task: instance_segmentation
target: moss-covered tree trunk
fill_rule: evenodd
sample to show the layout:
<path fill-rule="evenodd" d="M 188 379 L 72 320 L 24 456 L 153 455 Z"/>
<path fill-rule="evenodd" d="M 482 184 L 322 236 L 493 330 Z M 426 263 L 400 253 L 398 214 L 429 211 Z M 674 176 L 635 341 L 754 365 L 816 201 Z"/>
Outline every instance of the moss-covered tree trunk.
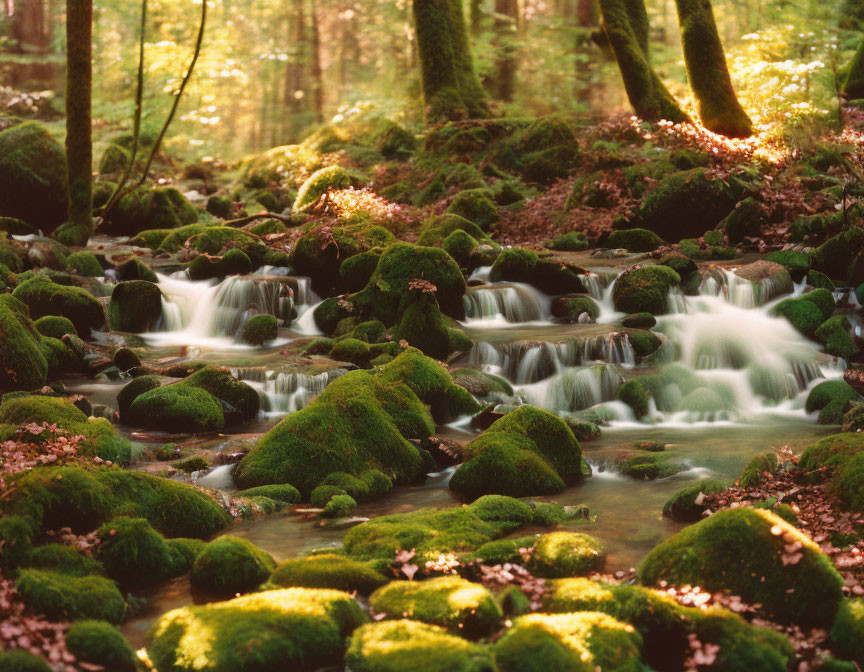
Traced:
<path fill-rule="evenodd" d="M 648 60 L 647 47 L 647 17 L 643 0 L 599 0 L 604 31 L 614 52 L 629 100 L 637 115 L 647 121 L 669 120 L 675 123 L 690 120 L 652 68 Z"/>
<path fill-rule="evenodd" d="M 753 134 L 752 122 L 740 104 L 733 88 L 726 61 L 725 55 L 718 32 L 710 0 L 676 0 L 682 42 L 689 83 L 697 101 L 702 124 L 709 130 L 730 137 L 747 137 Z"/>
<path fill-rule="evenodd" d="M 499 99 L 507 102 L 512 101 L 515 90 L 515 83 L 517 68 L 517 28 L 519 16 L 519 5 L 518 0 L 495 0 L 496 63 L 495 92 Z"/>
<path fill-rule="evenodd" d="M 67 131 L 66 144 L 69 191 L 69 229 L 77 232 L 78 242 L 86 241 L 92 226 L 92 140 L 91 136 L 92 44 L 92 21 L 93 11 L 92 0 L 67 0 L 67 50 L 66 125 Z"/>
<path fill-rule="evenodd" d="M 864 40 L 862 40 L 856 51 L 843 87 L 843 91 L 848 99 L 857 99 L 864 98 Z"/>
<path fill-rule="evenodd" d="M 468 39 L 468 33 L 461 0 L 413 0 L 413 9 L 420 62 L 423 93 L 427 120 L 432 123 L 469 118 L 481 118 L 489 115 L 483 90 L 475 69 Z"/>

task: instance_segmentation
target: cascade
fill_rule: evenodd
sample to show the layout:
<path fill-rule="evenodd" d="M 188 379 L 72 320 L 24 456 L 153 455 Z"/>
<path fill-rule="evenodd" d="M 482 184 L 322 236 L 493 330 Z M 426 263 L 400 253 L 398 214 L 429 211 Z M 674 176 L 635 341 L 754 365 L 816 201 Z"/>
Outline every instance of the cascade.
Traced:
<path fill-rule="evenodd" d="M 332 381 L 348 371 L 344 369 L 337 369 L 314 375 L 292 372 L 279 372 L 259 367 L 255 368 L 232 368 L 232 375 L 255 389 L 261 401 L 261 412 L 266 417 L 278 417 L 302 409 Z"/>
<path fill-rule="evenodd" d="M 518 283 L 502 283 L 483 286 L 469 287 L 464 297 L 464 301 L 467 323 L 480 323 L 484 326 L 504 326 L 511 324 L 544 321 L 549 319 L 549 298 L 529 285 Z"/>

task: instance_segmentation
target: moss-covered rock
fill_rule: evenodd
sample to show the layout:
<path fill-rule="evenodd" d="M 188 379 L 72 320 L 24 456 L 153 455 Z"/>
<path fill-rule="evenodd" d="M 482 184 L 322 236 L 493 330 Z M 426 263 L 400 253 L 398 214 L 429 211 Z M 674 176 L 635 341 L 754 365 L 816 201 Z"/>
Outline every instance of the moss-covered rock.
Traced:
<path fill-rule="evenodd" d="M 843 581 L 830 561 L 808 537 L 772 513 L 747 507 L 717 512 L 706 520 L 691 526 L 659 545 L 646 556 L 639 567 L 639 578 L 645 584 L 654 585 L 663 580 L 679 585 L 698 585 L 709 591 L 728 591 L 751 603 L 760 603 L 766 612 L 781 621 L 806 625 L 831 624 L 841 599 Z M 787 554 L 794 554 L 796 562 L 786 562 Z M 795 546 L 787 552 L 787 545 Z"/>
<path fill-rule="evenodd" d="M 303 184 L 300 188 L 293 206 L 294 211 L 303 211 L 316 203 L 331 188 L 335 190 L 344 189 L 354 186 L 360 187 L 364 181 L 363 176 L 339 165 L 333 165 L 319 170 L 312 174 Z"/>
<path fill-rule="evenodd" d="M 12 295 L 28 306 L 31 317 L 35 319 L 50 315 L 66 317 L 74 324 L 78 334 L 87 337 L 92 329 L 97 330 L 104 328 L 105 322 L 104 312 L 99 301 L 85 290 L 78 287 L 57 284 L 44 276 L 38 276 L 18 285 Z"/>
<path fill-rule="evenodd" d="M 437 359 L 446 360 L 453 350 L 451 340 L 451 330 L 439 308 L 437 301 L 433 293 L 422 290 L 408 290 L 401 303 L 398 326 L 393 331 L 394 340 L 404 341 L 420 350 L 426 355 Z M 467 345 L 458 349 L 466 350 L 472 346 L 470 340 L 466 337 Z"/>
<path fill-rule="evenodd" d="M 454 492 L 473 497 L 486 494 L 501 494 L 511 496 L 550 494 L 563 490 L 566 479 L 580 479 L 586 472 L 579 444 L 567 424 L 556 416 L 531 406 L 522 406 L 499 419 L 465 448 L 465 462 L 456 470 L 448 485 Z"/>
<path fill-rule="evenodd" d="M 114 331 L 126 331 L 132 333 L 139 333 L 151 330 L 162 316 L 162 293 L 159 286 L 145 280 L 128 280 L 124 282 L 118 282 L 111 293 L 111 302 L 108 306 L 108 326 Z"/>
<path fill-rule="evenodd" d="M 814 332 L 825 319 L 822 311 L 817 304 L 811 301 L 804 300 L 805 297 L 785 299 L 772 308 L 772 315 L 785 317 L 794 328 L 806 336 L 813 336 Z"/>
<path fill-rule="evenodd" d="M 115 366 L 122 371 L 128 371 L 141 365 L 141 361 L 135 351 L 127 347 L 117 349 L 113 355 L 112 360 Z"/>
<path fill-rule="evenodd" d="M 326 518 L 346 518 L 352 515 L 355 511 L 357 507 L 357 503 L 355 499 L 347 494 L 338 494 L 331 497 L 325 506 L 322 515 Z"/>
<path fill-rule="evenodd" d="M 850 409 L 852 404 L 860 400 L 860 395 L 850 386 L 842 380 L 832 380 L 820 383 L 811 390 L 805 404 L 805 409 L 808 414 L 819 410 L 819 423 L 824 424 L 841 424 L 843 420 L 843 415 Z"/>
<path fill-rule="evenodd" d="M 502 281 L 531 282 L 538 260 L 537 252 L 523 248 L 517 247 L 503 250 L 497 258 L 490 271 L 490 278 L 493 282 Z"/>
<path fill-rule="evenodd" d="M 324 553 L 306 557 L 291 559 L 279 564 L 270 577 L 270 583 L 282 587 L 328 588 L 367 595 L 387 583 L 388 579 L 373 569 L 369 565 L 341 555 Z"/>
<path fill-rule="evenodd" d="M 353 371 L 335 380 L 305 408 L 289 416 L 264 436 L 238 466 L 234 477 L 240 488 L 275 483 L 290 483 L 307 495 L 333 471 L 357 475 L 369 469 L 378 469 L 395 482 L 407 482 L 419 476 L 423 468 L 420 452 L 408 439 L 428 438 L 435 431 L 432 416 L 451 419 L 477 410 L 478 405 L 464 389 L 454 385 L 446 369 L 414 350 L 407 350 L 391 362 L 375 371 Z"/>
<path fill-rule="evenodd" d="M 600 308 L 594 300 L 586 296 L 563 296 L 553 301 L 552 306 L 552 315 L 564 321 L 571 323 L 579 322 L 589 318 L 589 321 L 596 320 L 600 313 Z"/>
<path fill-rule="evenodd" d="M 108 232 L 121 235 L 135 235 L 142 231 L 154 229 L 176 229 L 196 223 L 198 219 L 198 211 L 179 190 L 173 187 L 164 187 L 152 188 L 148 186 L 141 186 L 119 199 L 107 214 L 103 227 Z"/>
<path fill-rule="evenodd" d="M 10 295 L 1 295 L 0 300 L 0 359 L 0 389 L 7 390 L 39 388 L 44 384 L 48 375 L 49 365 L 40 346 L 40 335 L 30 318 L 28 306 Z"/>
<path fill-rule="evenodd" d="M 864 229 L 857 226 L 851 226 L 844 231 L 830 238 L 812 252 L 811 257 L 812 267 L 824 273 L 830 278 L 842 282 L 852 278 L 853 263 L 864 247 Z"/>
<path fill-rule="evenodd" d="M 87 277 L 103 277 L 104 271 L 96 256 L 89 252 L 84 251 L 80 251 L 69 255 L 67 258 L 67 263 L 70 268 L 75 270 L 79 275 Z"/>
<path fill-rule="evenodd" d="M 719 179 L 711 177 L 705 168 L 696 168 L 663 178 L 645 198 L 636 213 L 636 220 L 641 227 L 653 231 L 662 238 L 674 242 L 682 239 L 699 237 L 706 229 L 711 229 L 732 212 L 738 200 L 732 189 Z M 699 217 L 693 217 L 692 212 L 700 212 Z"/>
<path fill-rule="evenodd" d="M 848 360 L 858 349 L 852 336 L 850 324 L 845 315 L 838 315 L 828 319 L 819 326 L 814 333 L 815 337 L 825 346 L 825 351 L 830 354 Z"/>
<path fill-rule="evenodd" d="M 147 519 L 156 530 L 170 536 L 205 538 L 211 536 L 228 524 L 230 517 L 214 500 L 192 486 L 142 473 L 111 467 L 85 469 L 77 467 L 41 467 L 15 477 L 16 490 L 4 502 L 3 510 L 5 514 L 19 515 L 28 521 L 34 531 L 69 527 L 76 533 L 87 533 L 119 515 L 139 516 Z"/>
<path fill-rule="evenodd" d="M 211 542 L 198 554 L 192 566 L 191 581 L 193 589 L 207 593 L 225 596 L 252 591 L 267 579 L 276 566 L 271 556 L 244 538 L 232 536 L 222 536 Z"/>
<path fill-rule="evenodd" d="M 664 242 L 656 233 L 645 229 L 636 228 L 632 229 L 613 231 L 608 238 L 605 246 L 611 248 L 622 248 L 632 252 L 651 252 L 664 244 Z"/>
<path fill-rule="evenodd" d="M 28 651 L 21 649 L 10 649 L 12 650 L 0 652 L 0 669 L 4 672 L 52 672 L 52 668 L 45 659 L 36 656 Z"/>
<path fill-rule="evenodd" d="M 485 587 L 455 576 L 445 576 L 422 581 L 395 581 L 375 591 L 370 597 L 370 606 L 373 612 L 395 618 L 407 618 L 440 626 L 469 638 L 487 637 L 499 628 L 503 617 L 501 610 L 491 593 Z"/>
<path fill-rule="evenodd" d="M 214 194 L 207 199 L 206 210 L 211 214 L 222 219 L 228 219 L 232 216 L 233 210 L 233 200 L 223 195 Z"/>
<path fill-rule="evenodd" d="M 854 661 L 860 665 L 864 664 L 864 600 L 857 598 L 855 599 L 847 599 L 842 601 L 832 628 L 830 632 L 830 640 L 837 653 Z"/>
<path fill-rule="evenodd" d="M 606 555 L 602 544 L 594 538 L 584 534 L 571 532 L 555 532 L 541 535 L 536 541 L 529 565 L 531 572 L 537 576 L 552 578 L 568 577 L 588 574 L 589 572 L 602 570 Z"/>
<path fill-rule="evenodd" d="M 130 406 L 130 411 L 142 426 L 152 427 L 163 431 L 201 433 L 219 431 L 224 428 L 225 422 L 221 406 L 218 400 L 206 391 L 196 387 L 176 383 L 145 392 L 137 397 Z"/>
<path fill-rule="evenodd" d="M 162 535 L 155 531 L 146 519 L 120 517 L 104 524 L 99 529 L 98 534 L 100 541 L 98 557 L 109 577 L 125 585 L 141 585 L 173 578 L 187 572 L 191 566 L 191 562 L 173 541 L 166 540 Z"/>
<path fill-rule="evenodd" d="M 158 279 L 156 275 L 147 264 L 137 257 L 134 257 L 122 263 L 116 267 L 116 272 L 118 280 L 122 281 L 137 280 L 142 280 L 154 283 L 158 283 Z"/>
<path fill-rule="evenodd" d="M 638 480 L 655 480 L 668 477 L 685 470 L 686 466 L 670 459 L 666 455 L 654 453 L 625 453 L 616 457 L 615 468 L 620 474 Z"/>
<path fill-rule="evenodd" d="M 347 227 L 321 226 L 311 229 L 298 238 L 290 254 L 291 265 L 296 273 L 311 277 L 315 283 L 328 287 L 337 285 L 341 266 L 350 258 L 376 247 L 391 244 L 396 240 L 387 230 L 380 227 L 373 227 L 366 233 L 351 230 Z"/>
<path fill-rule="evenodd" d="M 444 214 L 432 217 L 424 222 L 417 241 L 417 245 L 429 246 L 441 245 L 446 238 L 459 231 L 468 235 L 477 242 L 491 242 L 491 240 L 480 226 L 465 217 L 449 212 Z"/>
<path fill-rule="evenodd" d="M 663 507 L 663 515 L 677 521 L 684 522 L 695 522 L 701 519 L 707 506 L 703 501 L 705 496 L 721 493 L 728 487 L 725 483 L 716 479 L 705 478 L 690 486 L 679 491 L 667 500 Z"/>
<path fill-rule="evenodd" d="M 495 395 L 512 396 L 514 392 L 510 383 L 504 378 L 472 368 L 464 368 L 451 371 L 451 375 L 455 383 L 469 391 L 474 396 L 483 398 Z"/>
<path fill-rule="evenodd" d="M 776 452 L 772 451 L 767 451 L 754 457 L 746 466 L 738 480 L 738 485 L 742 488 L 748 489 L 756 487 L 766 478 L 766 474 L 776 474 L 779 465 Z"/>
<path fill-rule="evenodd" d="M 4 185 L 0 193 L 0 215 L 21 219 L 34 227 L 49 233 L 67 219 L 67 182 L 65 153 L 61 145 L 54 140 L 44 127 L 34 121 L 28 121 L 0 131 L 0 184 Z"/>
<path fill-rule="evenodd" d="M 136 672 L 137 658 L 132 648 L 119 630 L 107 622 L 95 620 L 74 622 L 66 634 L 66 647 L 75 656 L 78 661 L 102 667 L 107 670 L 115 670 L 119 672 Z"/>
<path fill-rule="evenodd" d="M 497 669 L 490 651 L 486 647 L 447 633 L 444 629 L 415 621 L 402 619 L 361 626 L 353 633 L 346 657 L 346 664 L 355 672 L 401 672 L 405 670 L 423 669 L 429 672 L 492 672 Z"/>
<path fill-rule="evenodd" d="M 718 226 L 724 231 L 730 245 L 734 246 L 743 241 L 745 237 L 758 237 L 761 232 L 761 227 L 767 222 L 762 205 L 754 197 L 747 197 L 739 203 Z"/>
<path fill-rule="evenodd" d="M 589 244 L 586 236 L 583 232 L 572 231 L 560 235 L 553 239 L 547 242 L 546 246 L 550 249 L 557 251 L 582 251 L 589 248 Z"/>
<path fill-rule="evenodd" d="M 530 672 L 544 670 L 569 670 L 581 672 L 591 672 L 598 669 L 611 672 L 647 672 L 648 668 L 640 662 L 642 638 L 634 628 L 605 614 L 593 612 L 570 614 L 533 614 L 519 617 L 494 647 L 498 669 L 502 672 Z"/>
<path fill-rule="evenodd" d="M 253 669 L 314 669 L 341 664 L 348 635 L 367 620 L 360 606 L 349 594 L 338 591 L 293 588 L 259 593 L 203 606 L 191 606 L 169 612 L 158 619 L 150 631 L 149 657 L 157 669 L 181 672 L 243 672 Z"/>
<path fill-rule="evenodd" d="M 619 400 L 628 405 L 633 411 L 634 415 L 638 418 L 645 416 L 648 412 L 649 408 L 649 400 L 650 396 L 648 391 L 639 379 L 631 379 L 620 386 L 617 395 Z"/>
<path fill-rule="evenodd" d="M 656 265 L 626 270 L 617 280 L 613 289 L 613 300 L 615 309 L 626 313 L 647 312 L 655 315 L 664 314 L 667 310 L 667 299 L 670 289 L 678 285 L 681 281 L 681 276 L 668 266 L 662 265 Z"/>
<path fill-rule="evenodd" d="M 95 576 L 73 577 L 52 572 L 32 569 L 21 569 L 15 586 L 23 602 L 37 613 L 43 614 L 51 620 L 66 620 L 95 619 L 117 624 L 122 621 L 125 613 L 125 601 L 114 583 L 106 578 Z"/>
<path fill-rule="evenodd" d="M 251 345 L 262 345 L 268 342 L 275 340 L 278 334 L 278 327 L 275 319 L 272 315 L 266 314 L 260 314 L 252 317 L 243 325 L 242 336 L 243 341 Z"/>
<path fill-rule="evenodd" d="M 636 356 L 643 358 L 647 357 L 654 353 L 659 349 L 663 342 L 654 332 L 650 331 L 646 328 L 640 328 L 637 330 L 632 330 L 628 332 L 628 339 Z M 648 324 L 649 319 L 655 319 L 649 314 L 644 314 L 648 317 L 640 317 L 639 320 L 642 324 Z M 634 324 L 635 320 L 630 320 L 630 324 Z M 623 322 L 627 323 L 627 317 Z"/>
<path fill-rule="evenodd" d="M 447 212 L 461 217 L 475 224 L 484 231 L 500 218 L 499 206 L 493 199 L 491 191 L 485 188 L 464 190 L 456 196 L 448 208 Z"/>
<path fill-rule="evenodd" d="M 342 289 L 348 292 L 357 292 L 363 289 L 368 283 L 376 269 L 382 252 L 380 248 L 373 249 L 354 255 L 344 260 L 339 267 L 339 275 L 341 279 Z"/>

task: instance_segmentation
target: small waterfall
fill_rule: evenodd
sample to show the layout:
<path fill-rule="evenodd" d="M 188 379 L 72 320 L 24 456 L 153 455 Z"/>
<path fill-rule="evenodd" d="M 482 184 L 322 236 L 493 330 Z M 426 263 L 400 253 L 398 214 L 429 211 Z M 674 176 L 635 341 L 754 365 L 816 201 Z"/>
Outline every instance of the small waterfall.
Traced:
<path fill-rule="evenodd" d="M 494 324 L 509 324 L 533 322 L 547 320 L 549 315 L 549 299 L 534 288 L 519 282 L 475 287 L 469 287 L 464 298 L 465 310 L 468 322 L 474 321 L 481 322 L 485 325 Z"/>
<path fill-rule="evenodd" d="M 217 284 L 207 281 L 195 282 L 159 276 L 159 285 L 167 299 L 163 301 L 163 331 L 181 333 L 190 340 L 225 337 L 235 337 L 251 314 L 269 314 L 283 321 L 290 321 L 294 306 L 293 292 L 286 278 L 278 276 L 230 276 Z"/>
<path fill-rule="evenodd" d="M 234 489 L 233 472 L 235 464 L 223 464 L 215 467 L 208 473 L 198 478 L 195 482 L 200 487 L 222 491 L 229 491 Z"/>
<path fill-rule="evenodd" d="M 501 344 L 496 347 L 487 342 L 476 343 L 469 354 L 471 364 L 487 371 L 503 375 L 516 384 L 533 384 L 570 368 L 596 362 L 620 365 L 631 369 L 635 364 L 635 355 L 627 332 L 614 332 L 607 334 L 574 338 L 558 342 L 540 341 L 521 341 Z"/>
<path fill-rule="evenodd" d="M 738 307 L 748 309 L 760 307 L 784 293 L 788 293 L 790 288 L 788 276 L 781 274 L 775 275 L 758 282 L 739 277 L 731 270 L 720 268 L 714 268 L 703 277 L 699 290 L 701 295 L 720 296 L 727 302 Z"/>
<path fill-rule="evenodd" d="M 266 417 L 282 416 L 302 409 L 331 382 L 345 373 L 346 369 L 337 369 L 314 375 L 291 372 L 280 372 L 257 368 L 232 368 L 232 374 L 238 379 L 248 384 L 256 390 L 261 400 L 261 412 Z"/>
<path fill-rule="evenodd" d="M 578 276 L 585 290 L 598 305 L 600 309 L 600 314 L 596 321 L 600 323 L 609 323 L 622 316 L 620 312 L 616 311 L 613 304 L 612 295 L 615 282 L 620 274 L 616 272 L 603 273 L 589 272 Z"/>
<path fill-rule="evenodd" d="M 568 368 L 548 380 L 520 388 L 532 403 L 548 410 L 558 412 L 570 412 L 583 410 L 604 402 L 612 401 L 616 398 L 617 392 L 624 380 L 616 366 L 609 364 L 600 364 L 589 367 Z"/>

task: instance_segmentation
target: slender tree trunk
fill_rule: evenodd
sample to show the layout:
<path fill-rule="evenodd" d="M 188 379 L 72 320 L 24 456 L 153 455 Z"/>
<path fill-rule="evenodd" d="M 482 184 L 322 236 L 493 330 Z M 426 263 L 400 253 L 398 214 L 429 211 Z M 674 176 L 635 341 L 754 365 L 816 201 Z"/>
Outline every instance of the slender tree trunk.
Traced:
<path fill-rule="evenodd" d="M 313 87 L 314 119 L 318 124 L 324 121 L 324 91 L 320 28 L 316 1 L 312 0 L 311 11 L 311 41 L 312 53 L 311 72 Z"/>
<path fill-rule="evenodd" d="M 516 33 L 519 16 L 519 7 L 518 0 L 495 0 L 495 26 L 497 54 L 496 62 L 495 93 L 500 100 L 507 102 L 512 101 L 515 88 L 515 78 L 517 70 L 517 61 L 516 57 L 517 47 Z"/>
<path fill-rule="evenodd" d="M 676 0 L 682 43 L 689 82 L 697 101 L 702 124 L 709 130 L 730 137 L 747 137 L 753 134 L 752 123 L 740 104 L 733 88 L 726 62 L 725 54 L 719 36 L 710 0 Z"/>
<path fill-rule="evenodd" d="M 652 68 L 640 43 L 646 40 L 647 32 L 641 22 L 634 28 L 630 18 L 644 15 L 644 0 L 599 0 L 604 30 L 615 54 L 629 100 L 637 115 L 647 121 L 669 120 L 676 123 L 690 120 Z M 633 4 L 643 5 L 641 10 L 632 8 Z"/>
<path fill-rule="evenodd" d="M 471 34 L 475 36 L 479 35 L 481 33 L 483 26 L 483 21 L 482 0 L 470 0 L 470 9 L 469 13 Z"/>
<path fill-rule="evenodd" d="M 67 0 L 67 75 L 66 98 L 67 117 L 66 124 L 67 133 L 66 140 L 67 166 L 69 185 L 69 202 L 68 215 L 69 223 L 78 230 L 85 243 L 92 227 L 92 144 L 91 103 L 92 81 L 92 21 L 93 13 L 92 0 Z"/>
<path fill-rule="evenodd" d="M 485 117 L 489 112 L 481 85 L 475 70 L 468 40 L 468 32 L 460 0 L 413 0 L 415 27 L 421 67 L 422 84 L 427 120 L 434 123 L 450 120 Z"/>

